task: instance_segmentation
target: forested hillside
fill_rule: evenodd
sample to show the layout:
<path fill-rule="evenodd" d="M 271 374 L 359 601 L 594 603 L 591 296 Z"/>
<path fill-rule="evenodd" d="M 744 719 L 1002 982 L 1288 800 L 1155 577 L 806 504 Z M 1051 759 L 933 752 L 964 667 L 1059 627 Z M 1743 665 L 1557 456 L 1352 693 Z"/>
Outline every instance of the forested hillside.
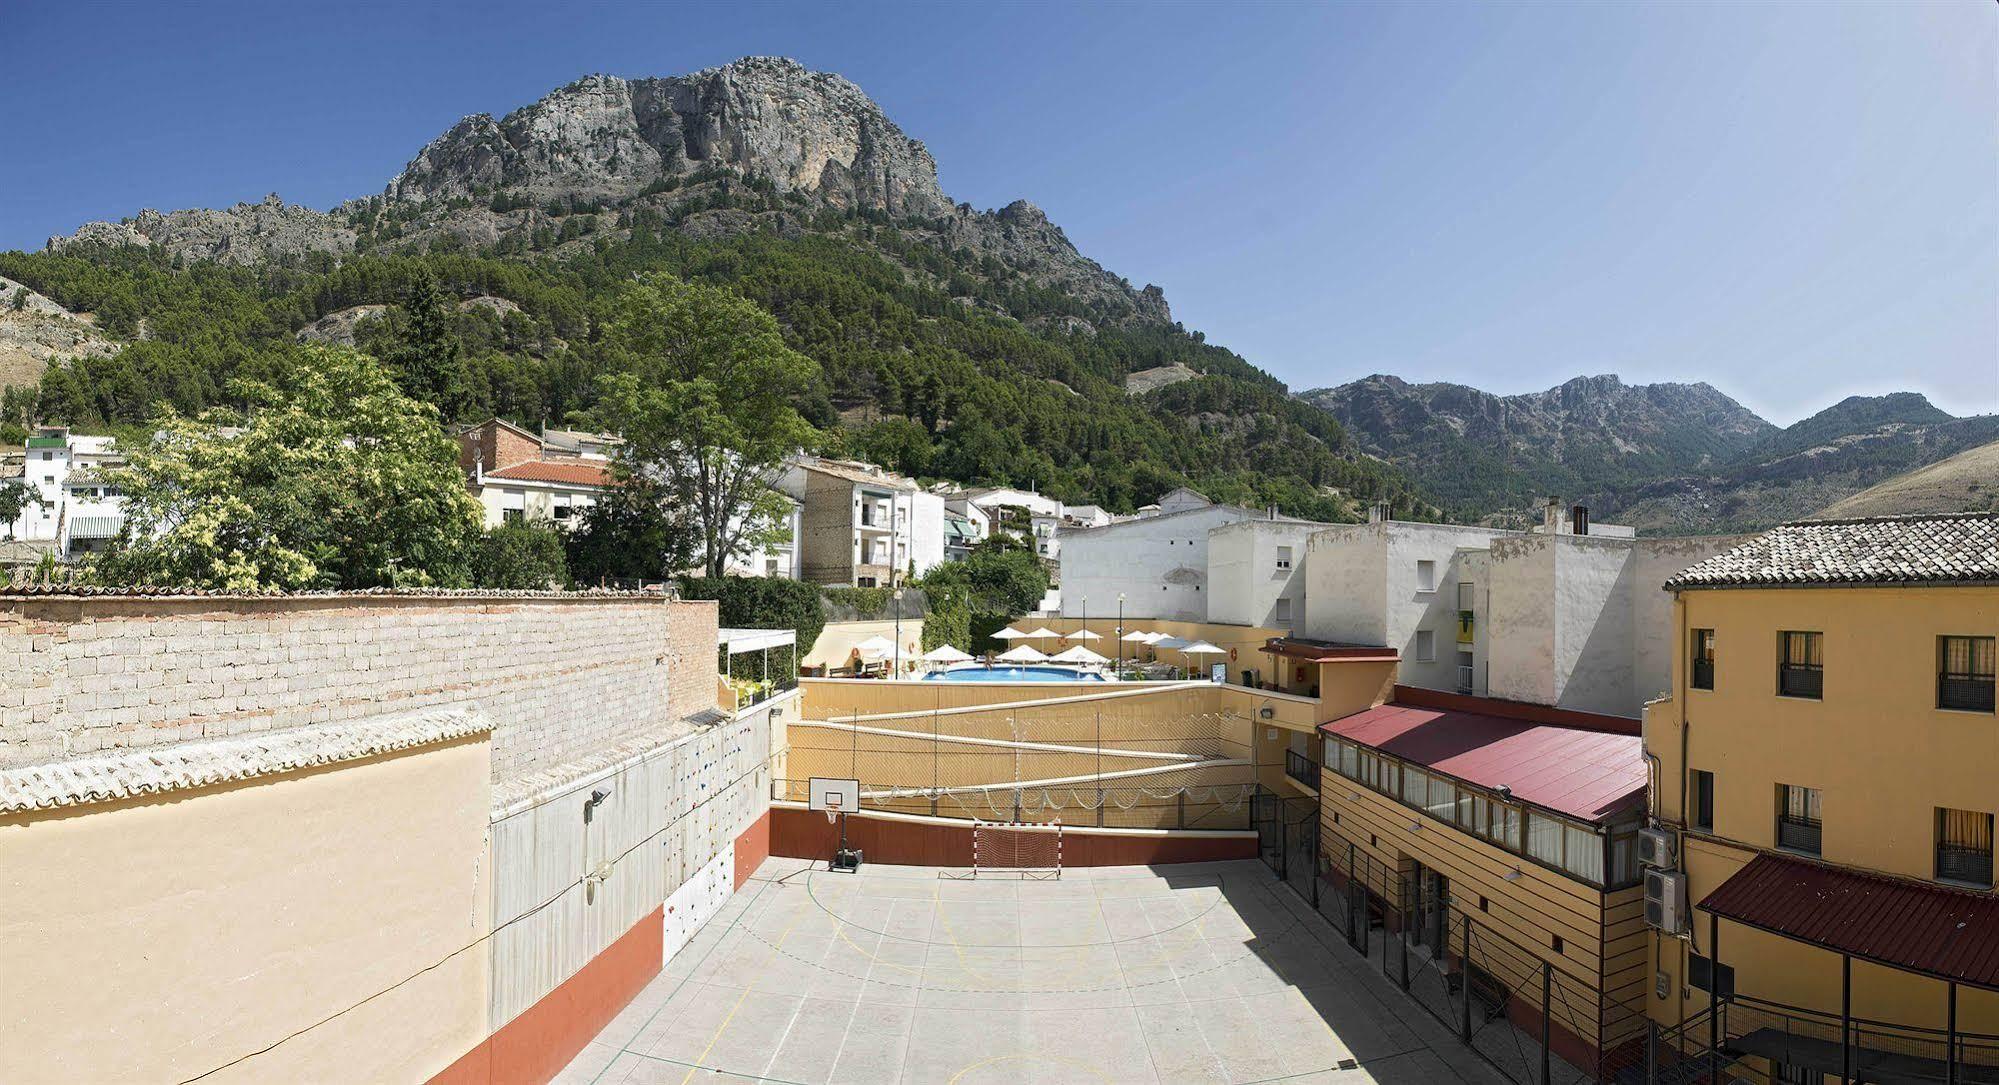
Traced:
<path fill-rule="evenodd" d="M 73 311 L 94 313 L 101 333 L 131 342 L 115 356 L 75 358 L 49 369 L 35 388 L 9 390 L 0 409 L 16 425 L 35 419 L 114 427 L 144 425 L 162 404 L 186 414 L 225 400 L 231 377 L 264 375 L 300 359 L 299 337 L 339 338 L 341 326 L 360 348 L 385 357 L 411 347 L 420 324 L 445 328 L 450 378 L 426 393 L 450 420 L 470 421 L 496 414 L 525 423 L 592 424 L 598 377 L 613 365 L 595 341 L 615 296 L 639 271 L 662 270 L 735 289 L 776 315 L 791 346 L 820 363 L 822 378 L 803 407 L 834 451 L 867 457 L 920 477 L 1034 486 L 1065 499 L 1127 510 L 1187 482 L 1222 500 L 1279 505 L 1292 514 L 1339 520 L 1381 498 L 1416 516 L 1432 511 L 1396 471 L 1359 454 L 1337 424 L 1237 357 L 1171 325 L 1142 321 L 1088 323 L 1088 305 L 927 245 L 877 216 L 819 212 L 813 228 L 694 238 L 655 212 L 601 217 L 587 232 L 538 252 L 532 240 L 473 254 L 439 242 L 420 252 L 381 250 L 338 259 L 322 252 L 238 265 L 176 257 L 158 247 L 80 243 L 52 253 L 0 253 L 0 274 L 27 284 Z M 1123 391 L 1127 372 L 1177 363 L 1200 370 L 1203 377 L 1134 398 Z M 337 318 L 359 307 L 380 307 L 349 323 Z"/>

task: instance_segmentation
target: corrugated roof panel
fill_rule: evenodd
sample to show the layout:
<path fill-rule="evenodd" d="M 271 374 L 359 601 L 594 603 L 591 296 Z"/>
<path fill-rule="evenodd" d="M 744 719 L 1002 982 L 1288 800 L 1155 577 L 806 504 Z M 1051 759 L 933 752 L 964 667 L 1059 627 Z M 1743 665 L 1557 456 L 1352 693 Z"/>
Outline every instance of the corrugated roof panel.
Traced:
<path fill-rule="evenodd" d="M 1874 873 L 1839 868 L 1762 853 L 1698 903 L 1698 907 L 1719 916 L 1848 955 L 1943 979 L 1999 991 L 1999 897 Z"/>
<path fill-rule="evenodd" d="M 1587 821 L 1602 822 L 1642 802 L 1646 779 L 1641 738 L 1467 712 L 1410 706 L 1392 702 L 1322 725 L 1321 730 L 1380 750 L 1409 762 L 1491 789 L 1508 786 L 1516 799 Z"/>

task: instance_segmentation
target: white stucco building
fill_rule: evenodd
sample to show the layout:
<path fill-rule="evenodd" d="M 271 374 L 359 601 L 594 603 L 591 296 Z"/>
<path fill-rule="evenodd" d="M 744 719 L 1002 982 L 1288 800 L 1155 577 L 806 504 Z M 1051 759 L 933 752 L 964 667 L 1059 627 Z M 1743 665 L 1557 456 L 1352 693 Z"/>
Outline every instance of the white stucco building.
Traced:
<path fill-rule="evenodd" d="M 1190 621 L 1230 620 L 1211 617 L 1210 568 L 1211 532 L 1258 518 L 1271 522 L 1305 524 L 1237 506 L 1216 504 L 1184 488 L 1170 493 L 1171 511 L 1163 500 L 1160 511 L 1094 528 L 1076 528 L 1065 532 L 1060 561 L 1061 615 L 1081 618 L 1085 610 L 1098 615 L 1116 613 L 1119 595 L 1124 595 L 1126 617 Z M 1223 605 L 1229 613 L 1250 610 L 1257 604 L 1232 601 Z M 1242 545 L 1254 548 L 1261 535 L 1250 535 Z M 1237 543 L 1233 535 L 1225 545 L 1232 554 Z M 1283 591 L 1270 595 L 1271 609 Z M 1252 563 L 1258 559 L 1251 553 L 1240 560 Z M 1270 560 L 1275 561 L 1275 543 L 1271 543 Z"/>
<path fill-rule="evenodd" d="M 0 528 L 0 533 L 64 559 L 102 549 L 122 529 L 124 518 L 123 498 L 105 480 L 102 472 L 123 465 L 124 458 L 112 437 L 71 433 L 66 426 L 40 427 L 27 438 L 24 449 L 0 462 L 0 485 L 21 484 L 41 500 L 39 505 L 31 503 L 17 520 Z"/>
<path fill-rule="evenodd" d="M 1739 541 L 1739 537 L 1639 539 L 1628 527 L 1585 524 L 1588 535 L 1575 535 L 1572 516 L 1551 511 L 1541 527 L 1529 532 L 1394 521 L 1332 527 L 1312 535 L 1306 556 L 1307 611 L 1301 634 L 1320 641 L 1389 646 L 1402 654 L 1397 680 L 1408 685 L 1633 717 L 1670 683 L 1671 598 L 1660 587 L 1670 575 Z"/>
<path fill-rule="evenodd" d="M 1295 630 L 1304 628 L 1307 613 L 1306 552 L 1312 536 L 1330 525 L 1306 521 L 1262 518 L 1245 520 L 1211 529 L 1208 538 L 1207 621 Z"/>
<path fill-rule="evenodd" d="M 776 484 L 780 490 L 801 503 L 799 558 L 800 578 L 816 584 L 872 587 L 899 584 L 908 578 L 915 556 L 914 527 L 917 486 L 913 481 L 869 464 L 804 455 L 792 457 Z M 935 497 L 936 559 L 942 560 L 943 518 L 941 497 Z"/>

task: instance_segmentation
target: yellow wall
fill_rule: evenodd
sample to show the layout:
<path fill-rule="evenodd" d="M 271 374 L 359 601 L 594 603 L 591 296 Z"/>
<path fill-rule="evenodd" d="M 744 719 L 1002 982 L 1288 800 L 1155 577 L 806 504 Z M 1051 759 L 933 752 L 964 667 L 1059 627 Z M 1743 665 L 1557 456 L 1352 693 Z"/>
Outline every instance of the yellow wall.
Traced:
<path fill-rule="evenodd" d="M 1641 887 L 1605 892 L 1516 856 L 1330 771 L 1321 771 L 1321 849 L 1332 866 L 1348 870 L 1349 844 L 1357 862 L 1368 856 L 1391 872 L 1411 873 L 1413 860 L 1448 877 L 1453 903 L 1481 927 L 1498 931 L 1507 941 L 1474 939 L 1473 963 L 1498 975 L 1518 994 L 1538 1003 L 1541 961 L 1552 964 L 1558 992 L 1554 1023 L 1595 1043 L 1600 989 L 1606 1002 L 1604 1047 L 1612 1048 L 1641 1032 L 1649 939 L 1639 909 Z M 1402 907 L 1392 879 L 1385 895 L 1391 908 Z M 1452 929 L 1453 952 L 1462 951 L 1462 930 Z M 1559 953 L 1552 946 L 1556 935 L 1564 942 Z"/>
<path fill-rule="evenodd" d="M 1933 875 L 1934 808 L 1999 810 L 1999 719 L 1935 708 L 1938 635 L 1999 635 L 1999 588 L 1745 589 L 1687 591 L 1679 595 L 1673 696 L 1647 707 L 1645 748 L 1659 759 L 1658 814 L 1669 823 L 1682 824 L 1684 766 L 1715 773 L 1714 834 L 1685 838 L 1690 903 L 1696 904 L 1762 849 L 1775 847 L 1776 787 L 1780 783 L 1822 788 L 1824 860 L 1926 880 Z M 1735 967 L 1739 993 L 1833 1012 L 1840 1008 L 1839 959 L 1833 952 L 1722 923 L 1720 960 Z M 1943 984 L 1856 963 L 1855 1013 L 1912 1024 L 1943 1025 Z M 1824 698 L 1816 702 L 1776 696 L 1778 633 L 1785 630 L 1823 632 Z M 1703 1005 L 1701 994 L 1683 989 L 1685 942 L 1660 939 L 1661 966 L 1672 978 L 1673 994 L 1654 1006 L 1655 1017 L 1669 1023 Z M 1715 690 L 1686 687 L 1691 630 L 1716 629 Z M 1967 991 L 1960 996 L 1961 1028 L 1999 1033 L 1999 995 Z M 1707 953 L 1708 918 L 1695 911 L 1693 940 Z"/>
<path fill-rule="evenodd" d="M 1146 646 L 1133 643 L 1122 644 L 1123 658 L 1129 660 L 1139 655 L 1183 668 L 1191 665 L 1204 676 L 1213 662 L 1227 663 L 1230 683 L 1240 682 L 1244 668 L 1255 670 L 1266 681 L 1274 676 L 1271 658 L 1260 650 L 1269 638 L 1290 635 L 1286 629 L 1210 623 L 1131 618 L 1126 620 L 1125 631 L 1160 632 L 1189 641 L 1203 640 L 1234 652 L 1236 657 L 1212 656 L 1188 657 L 1170 649 L 1156 652 Z M 1061 648 L 1081 642 L 1105 657 L 1120 658 L 1116 610 L 1102 616 L 1091 614 L 1086 627 L 1103 639 L 1087 642 L 1061 641 Z M 1018 625 L 1023 628 L 1045 627 L 1065 635 L 1085 627 L 1081 618 L 1048 617 L 1024 619 Z M 1060 648 L 1045 641 L 1026 642 L 1051 654 Z"/>
<path fill-rule="evenodd" d="M 0 1079 L 16 1083 L 181 1080 L 234 1064 L 203 1081 L 422 1081 L 485 1040 L 489 910 L 487 853 L 489 745 L 484 737 L 273 778 L 59 813 L 0 817 L 0 1007 Z"/>
<path fill-rule="evenodd" d="M 902 666 L 906 671 L 918 665 L 922 653 L 923 619 L 906 617 L 898 623 L 894 620 L 827 623 L 809 653 L 800 662 L 801 668 L 822 668 L 845 669 L 849 664 L 854 647 L 864 640 L 878 636 L 893 643 L 897 642 L 899 623 Z M 891 657 L 882 662 L 891 664 L 895 661 Z"/>

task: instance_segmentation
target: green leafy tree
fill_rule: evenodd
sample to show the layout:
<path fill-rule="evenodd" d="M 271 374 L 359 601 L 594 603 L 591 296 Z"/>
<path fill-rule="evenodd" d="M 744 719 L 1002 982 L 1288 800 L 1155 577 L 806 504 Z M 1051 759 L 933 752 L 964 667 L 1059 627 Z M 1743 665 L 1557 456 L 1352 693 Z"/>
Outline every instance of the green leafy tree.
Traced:
<path fill-rule="evenodd" d="M 609 489 L 583 515 L 581 523 L 570 531 L 565 539 L 569 572 L 577 584 L 588 586 L 611 581 L 660 581 L 679 575 L 692 565 L 700 539 L 689 523 L 667 502 L 659 484 L 638 478 L 629 478 Z"/>
<path fill-rule="evenodd" d="M 30 507 L 47 508 L 47 503 L 33 487 L 18 481 L 10 481 L 0 484 L 0 530 L 4 530 L 8 539 L 13 539 L 14 525 Z"/>
<path fill-rule="evenodd" d="M 1007 536 L 996 536 L 982 541 L 963 561 L 948 562 L 931 570 L 920 583 L 934 610 L 962 606 L 968 615 L 1012 618 L 1038 608 L 1051 582 L 1047 571 L 1035 553 Z"/>
<path fill-rule="evenodd" d="M 464 365 L 460 355 L 460 346 L 452 328 L 445 295 L 432 275 L 426 272 L 415 276 L 401 301 L 406 317 L 398 343 L 383 358 L 409 396 L 435 405 L 446 421 L 459 417 L 466 397 Z"/>
<path fill-rule="evenodd" d="M 408 398 L 373 360 L 353 352 L 315 349 L 279 383 L 240 383 L 234 392 L 248 407 L 247 417 L 211 412 L 196 420 L 170 415 L 157 423 L 161 438 L 132 452 L 128 466 L 106 475 L 126 495 L 127 526 L 92 572 L 104 582 L 231 590 L 421 586 L 465 587 L 479 533 L 479 508 L 466 491 L 454 443 L 438 425 L 434 409 Z"/>
<path fill-rule="evenodd" d="M 564 540 L 560 531 L 541 523 L 511 523 L 489 528 L 479 540 L 472 561 L 473 586 L 502 589 L 539 590 L 563 587 L 568 579 Z"/>
<path fill-rule="evenodd" d="M 797 650 L 801 656 L 809 652 L 823 629 L 826 621 L 819 588 L 808 583 L 776 577 L 687 577 L 681 583 L 683 599 L 716 599 L 719 604 L 718 624 L 727 628 L 763 628 L 796 630 Z"/>
<path fill-rule="evenodd" d="M 603 379 L 601 414 L 624 438 L 615 470 L 622 479 L 656 479 L 673 502 L 686 509 L 699 536 L 702 565 L 708 577 L 720 577 L 728 560 L 752 546 L 789 507 L 773 486 L 785 456 L 810 442 L 815 433 L 796 407 L 818 377 L 815 363 L 788 347 L 774 317 L 733 291 L 656 274 L 643 279 L 618 297 L 606 338 L 621 370 Z"/>

